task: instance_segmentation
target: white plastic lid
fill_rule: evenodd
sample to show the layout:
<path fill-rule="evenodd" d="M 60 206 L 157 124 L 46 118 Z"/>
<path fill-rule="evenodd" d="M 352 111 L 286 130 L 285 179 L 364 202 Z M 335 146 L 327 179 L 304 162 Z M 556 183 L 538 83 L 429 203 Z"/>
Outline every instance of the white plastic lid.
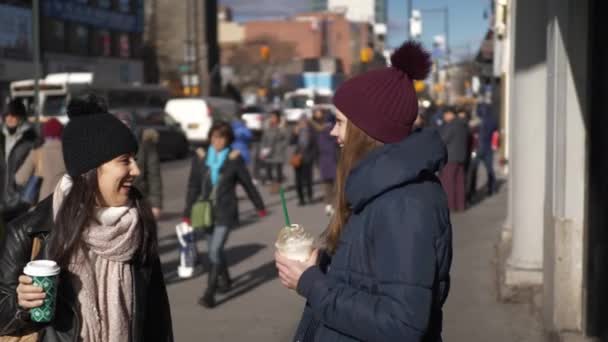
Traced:
<path fill-rule="evenodd" d="M 52 276 L 58 275 L 60 272 L 60 268 L 55 261 L 49 260 L 36 260 L 28 263 L 24 269 L 24 274 L 31 276 L 39 277 Z"/>

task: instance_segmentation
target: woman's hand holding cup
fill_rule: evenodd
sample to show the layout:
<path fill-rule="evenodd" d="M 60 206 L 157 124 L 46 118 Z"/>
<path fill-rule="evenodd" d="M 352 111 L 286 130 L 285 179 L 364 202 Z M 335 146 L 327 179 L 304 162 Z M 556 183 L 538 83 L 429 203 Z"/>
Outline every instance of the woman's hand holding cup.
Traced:
<path fill-rule="evenodd" d="M 19 284 L 16 289 L 18 302 L 19 306 L 25 309 L 30 309 L 39 307 L 43 305 L 43 302 L 46 296 L 44 290 L 40 287 L 32 285 L 34 281 L 30 277 L 23 275 L 18 278 Z"/>

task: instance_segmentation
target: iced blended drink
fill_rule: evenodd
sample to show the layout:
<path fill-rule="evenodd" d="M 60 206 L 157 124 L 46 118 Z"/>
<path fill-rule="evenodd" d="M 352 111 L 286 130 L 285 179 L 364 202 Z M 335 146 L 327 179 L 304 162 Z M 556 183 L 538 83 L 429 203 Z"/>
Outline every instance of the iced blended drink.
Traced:
<path fill-rule="evenodd" d="M 305 231 L 304 228 L 296 224 L 292 224 L 291 226 L 282 228 L 279 233 L 275 245 L 279 253 L 292 260 L 296 260 L 302 262 L 306 261 L 310 257 L 314 240 L 313 236 Z"/>
<path fill-rule="evenodd" d="M 33 280 L 33 285 L 42 288 L 46 295 L 44 300 L 42 306 L 31 309 L 30 312 L 31 320 L 35 322 L 44 323 L 52 322 L 55 311 L 58 280 L 60 269 L 56 262 L 51 260 L 36 260 L 28 263 L 24 269 L 24 274 L 32 278 Z"/>

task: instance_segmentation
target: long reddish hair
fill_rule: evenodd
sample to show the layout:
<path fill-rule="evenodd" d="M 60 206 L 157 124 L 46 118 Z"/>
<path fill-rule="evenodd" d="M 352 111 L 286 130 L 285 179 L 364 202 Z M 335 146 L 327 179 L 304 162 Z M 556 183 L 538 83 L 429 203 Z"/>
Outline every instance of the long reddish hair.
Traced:
<path fill-rule="evenodd" d="M 351 209 L 349 204 L 346 199 L 345 188 L 347 179 L 352 169 L 370 152 L 376 148 L 384 144 L 374 139 L 349 121 L 347 120 L 346 135 L 337 168 L 335 188 L 335 206 L 336 211 L 325 233 L 327 251 L 332 255 L 335 251 L 342 231 L 351 214 Z"/>

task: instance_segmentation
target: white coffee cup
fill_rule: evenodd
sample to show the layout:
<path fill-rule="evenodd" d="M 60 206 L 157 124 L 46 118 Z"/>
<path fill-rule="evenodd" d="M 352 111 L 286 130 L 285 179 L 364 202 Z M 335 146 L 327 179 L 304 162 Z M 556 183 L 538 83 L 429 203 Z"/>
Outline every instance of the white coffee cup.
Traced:
<path fill-rule="evenodd" d="M 55 276 L 60 273 L 60 268 L 56 262 L 51 260 L 35 260 L 28 263 L 24 269 L 24 274 L 31 277 L 44 277 Z"/>

